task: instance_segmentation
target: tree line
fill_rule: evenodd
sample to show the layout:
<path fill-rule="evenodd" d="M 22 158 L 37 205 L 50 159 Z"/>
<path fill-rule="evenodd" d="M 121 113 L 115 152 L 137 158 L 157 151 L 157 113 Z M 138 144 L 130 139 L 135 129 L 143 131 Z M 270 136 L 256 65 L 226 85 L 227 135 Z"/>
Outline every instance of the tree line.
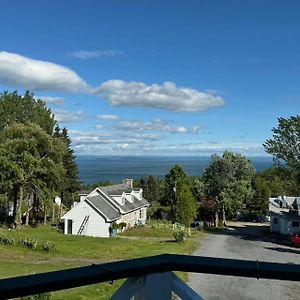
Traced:
<path fill-rule="evenodd" d="M 278 127 L 272 129 L 274 136 L 263 144 L 265 151 L 274 157 L 274 166 L 262 172 L 256 172 L 251 161 L 240 154 L 226 151 L 221 156 L 212 154 L 211 163 L 200 177 L 189 177 L 180 165 L 175 165 L 162 181 L 153 175 L 135 181 L 135 185 L 143 188 L 144 196 L 151 204 L 148 213 L 151 218 L 166 219 L 182 223 L 188 226 L 196 219 L 205 221 L 217 227 L 220 223 L 226 224 L 226 218 L 234 218 L 240 213 L 253 219 L 260 215 L 265 216 L 268 212 L 269 198 L 280 196 L 300 196 L 300 116 L 293 116 L 286 119 L 278 118 Z"/>
<path fill-rule="evenodd" d="M 293 116 L 289 118 L 278 118 L 278 128 L 273 128 L 273 137 L 263 144 L 265 151 L 273 156 L 275 165 L 264 172 L 256 173 L 251 161 L 240 154 L 226 151 L 221 155 L 212 155 L 210 164 L 201 176 L 195 177 L 189 177 L 180 165 L 175 165 L 162 181 L 154 176 L 145 177 L 135 181 L 134 184 L 143 188 L 144 196 L 150 203 L 149 214 L 151 218 L 167 219 L 189 225 L 195 219 L 201 219 L 217 226 L 221 222 L 226 223 L 226 219 L 234 217 L 240 212 L 251 215 L 265 215 L 268 211 L 268 201 L 270 196 L 289 195 L 299 195 L 300 169 L 300 116 Z M 67 128 L 60 128 L 51 110 L 47 108 L 45 102 L 35 98 L 33 94 L 27 91 L 22 97 L 16 91 L 11 93 L 7 92 L 0 94 L 0 215 L 4 221 L 14 223 L 16 227 L 20 227 L 25 215 L 27 224 L 31 215 L 31 223 L 37 223 L 37 210 L 42 209 L 45 222 L 50 212 L 54 215 L 53 200 L 56 195 L 60 196 L 64 205 L 70 207 L 79 188 L 78 171 Z M 11 218 L 6 217 L 11 210 Z M 110 184 L 105 181 L 104 185 Z"/>
<path fill-rule="evenodd" d="M 25 215 L 27 224 L 31 215 L 31 222 L 37 223 L 38 211 L 42 210 L 45 222 L 49 212 L 53 210 L 53 200 L 56 195 L 60 196 L 64 205 L 69 207 L 73 201 L 74 194 L 79 188 L 78 171 L 67 128 L 60 128 L 51 110 L 47 108 L 45 102 L 35 98 L 33 94 L 27 91 L 22 97 L 16 91 L 11 93 L 7 92 L 0 93 L 0 199 L 1 217 L 8 223 L 13 223 L 16 227 L 20 227 Z"/>

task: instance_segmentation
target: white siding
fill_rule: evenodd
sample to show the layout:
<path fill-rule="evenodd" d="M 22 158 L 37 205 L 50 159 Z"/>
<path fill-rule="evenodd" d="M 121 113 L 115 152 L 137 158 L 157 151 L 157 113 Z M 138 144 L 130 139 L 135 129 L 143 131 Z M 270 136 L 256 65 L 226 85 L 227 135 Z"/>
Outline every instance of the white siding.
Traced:
<path fill-rule="evenodd" d="M 72 220 L 72 234 L 76 235 L 85 217 L 89 214 L 89 219 L 82 234 L 87 236 L 104 237 L 109 237 L 109 231 L 110 223 L 106 223 L 104 218 L 97 212 L 88 204 L 85 201 L 80 203 L 65 215 L 63 218 L 65 221 L 65 228 L 64 233 L 67 234 L 67 229 L 68 220 Z"/>

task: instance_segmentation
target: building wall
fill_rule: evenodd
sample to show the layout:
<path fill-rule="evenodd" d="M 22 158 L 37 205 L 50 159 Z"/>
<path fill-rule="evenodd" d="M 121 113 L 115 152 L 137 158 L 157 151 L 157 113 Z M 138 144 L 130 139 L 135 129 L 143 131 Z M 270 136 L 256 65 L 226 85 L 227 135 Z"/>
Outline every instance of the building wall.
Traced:
<path fill-rule="evenodd" d="M 300 223 L 299 218 L 285 218 L 281 216 L 271 216 L 270 227 L 271 232 L 277 232 L 284 235 L 287 235 L 295 233 L 299 233 L 300 231 Z M 276 225 L 275 220 L 277 217 L 277 223 Z M 298 225 L 299 225 L 299 226 L 295 226 Z"/>
<path fill-rule="evenodd" d="M 271 215 L 270 224 L 270 228 L 271 232 L 280 232 L 281 230 L 281 218 L 278 216 Z M 277 223 L 276 221 L 277 219 Z"/>
<path fill-rule="evenodd" d="M 68 232 L 68 220 L 72 220 L 72 234 L 77 235 L 79 229 L 85 217 L 89 214 L 89 219 L 82 233 L 82 235 L 92 236 L 97 237 L 109 237 L 109 231 L 110 223 L 106 223 L 104 218 L 98 213 L 88 204 L 84 201 L 75 206 L 64 218 L 64 233 L 67 234 Z"/>
<path fill-rule="evenodd" d="M 145 207 L 142 208 L 129 213 L 122 215 L 122 219 L 117 223 L 124 222 L 127 224 L 127 227 L 133 227 L 133 226 L 146 223 L 147 215 L 147 208 Z"/>

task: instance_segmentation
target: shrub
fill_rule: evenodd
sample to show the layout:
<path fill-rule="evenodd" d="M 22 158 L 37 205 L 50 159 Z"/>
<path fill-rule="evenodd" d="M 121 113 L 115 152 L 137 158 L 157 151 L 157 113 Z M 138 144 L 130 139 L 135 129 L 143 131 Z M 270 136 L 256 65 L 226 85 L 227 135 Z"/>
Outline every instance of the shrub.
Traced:
<path fill-rule="evenodd" d="M 184 231 L 177 231 L 173 233 L 173 237 L 174 237 L 176 242 L 179 243 L 183 242 L 185 240 L 185 236 L 186 236 Z"/>
<path fill-rule="evenodd" d="M 57 249 L 57 244 L 55 242 L 47 241 L 44 243 L 43 243 L 42 247 L 44 251 L 56 251 Z"/>
<path fill-rule="evenodd" d="M 36 239 L 32 239 L 28 238 L 24 237 L 26 238 L 22 238 L 19 240 L 19 244 L 33 250 L 37 250 L 38 245 L 38 241 Z"/>
<path fill-rule="evenodd" d="M 124 227 L 125 228 L 127 225 L 127 223 L 125 222 L 121 222 L 120 224 L 119 222 L 119 227 L 122 231 Z"/>

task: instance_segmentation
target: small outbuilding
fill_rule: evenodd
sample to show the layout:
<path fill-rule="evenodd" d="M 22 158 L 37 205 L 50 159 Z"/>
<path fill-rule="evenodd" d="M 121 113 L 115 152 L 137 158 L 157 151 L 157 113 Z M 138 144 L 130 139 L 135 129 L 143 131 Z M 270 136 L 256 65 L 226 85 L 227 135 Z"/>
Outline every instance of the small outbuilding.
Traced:
<path fill-rule="evenodd" d="M 111 186 L 99 187 L 88 193 L 84 192 L 79 194 L 80 198 L 80 202 L 76 203 L 71 210 L 66 213 L 62 218 L 64 221 L 64 234 L 82 235 L 100 237 L 110 237 L 117 227 L 116 225 L 121 223 L 126 228 L 139 224 L 145 224 L 147 217 L 147 209 L 149 205 L 148 201 L 143 198 L 142 189 L 140 188 L 133 188 L 131 179 L 125 179 L 122 184 L 113 185 Z"/>
<path fill-rule="evenodd" d="M 269 203 L 270 225 L 270 231 L 275 232 L 286 235 L 291 234 L 300 233 L 300 197 L 290 197 L 282 196 L 284 197 L 270 198 Z"/>

